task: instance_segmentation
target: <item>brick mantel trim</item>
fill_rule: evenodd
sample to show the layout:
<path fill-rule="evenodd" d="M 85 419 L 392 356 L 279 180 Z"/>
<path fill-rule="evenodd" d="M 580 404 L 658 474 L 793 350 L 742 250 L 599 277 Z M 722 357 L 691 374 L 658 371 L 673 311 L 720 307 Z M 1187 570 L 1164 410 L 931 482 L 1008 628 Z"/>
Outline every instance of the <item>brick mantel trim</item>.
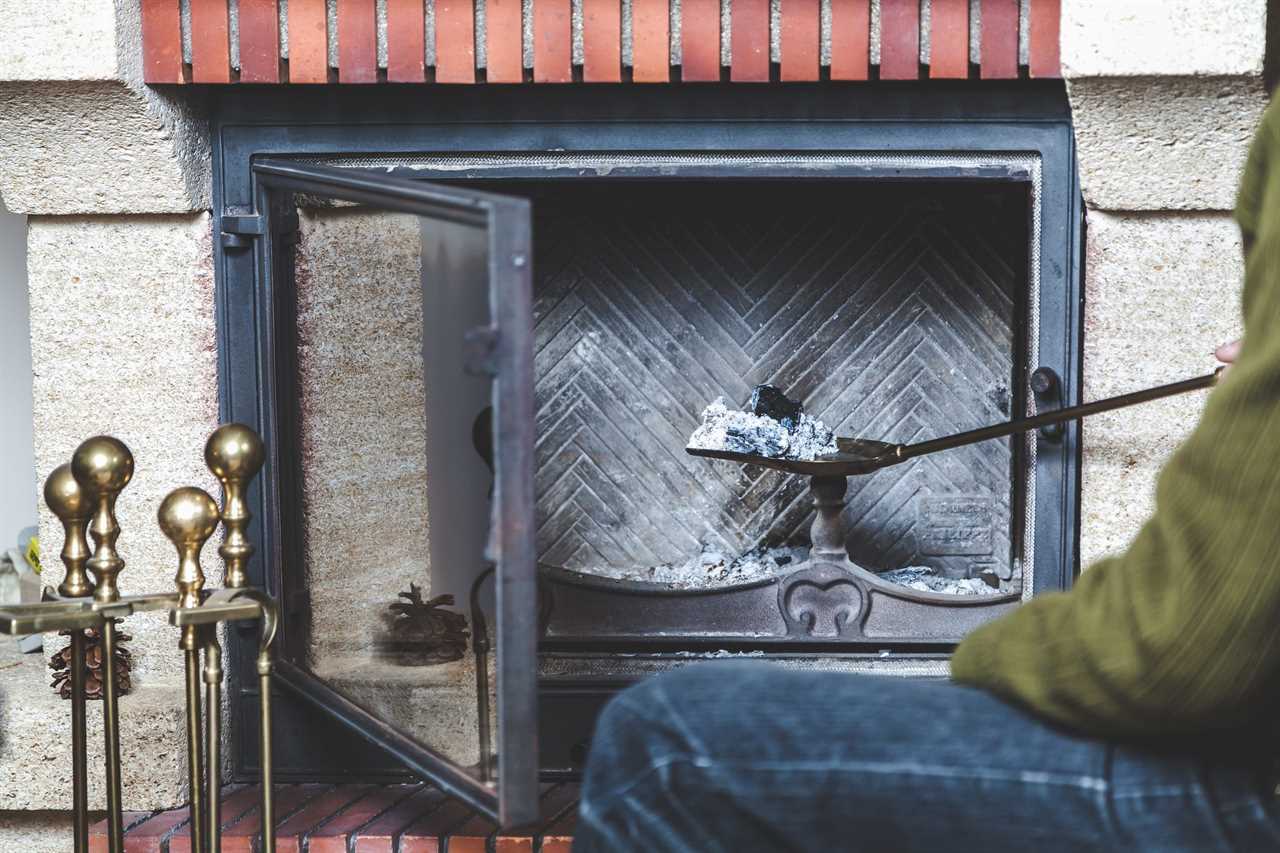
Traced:
<path fill-rule="evenodd" d="M 894 80 L 1060 78 L 1059 39 L 1061 0 L 629 0 L 487 0 L 478 14 L 474 0 L 291 0 L 282 8 L 278 0 L 189 0 L 189 17 L 182 14 L 179 0 L 142 0 L 142 32 L 145 80 L 148 84 L 228 83 L 353 84 L 400 83 L 599 83 L 788 82 Z"/>

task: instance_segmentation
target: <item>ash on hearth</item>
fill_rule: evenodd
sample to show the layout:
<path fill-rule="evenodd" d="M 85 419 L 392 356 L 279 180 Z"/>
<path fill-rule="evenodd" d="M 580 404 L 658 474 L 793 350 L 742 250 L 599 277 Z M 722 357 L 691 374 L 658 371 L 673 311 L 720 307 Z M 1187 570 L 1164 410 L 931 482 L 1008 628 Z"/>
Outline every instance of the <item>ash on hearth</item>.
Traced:
<path fill-rule="evenodd" d="M 999 595 L 1008 591 L 991 585 L 985 580 L 977 578 L 949 578 L 938 575 L 932 568 L 922 566 L 898 568 L 880 573 L 879 577 L 883 580 L 919 591 L 968 596 Z"/>
<path fill-rule="evenodd" d="M 722 396 L 702 412 L 702 422 L 690 437 L 687 448 L 730 452 L 767 457 L 808 460 L 838 451 L 833 433 L 824 423 L 804 413 L 802 404 L 788 398 L 773 385 L 760 385 L 753 390 L 749 411 L 730 410 Z"/>
<path fill-rule="evenodd" d="M 664 564 L 611 571 L 608 576 L 623 580 L 657 583 L 672 589 L 699 589 L 743 583 L 784 574 L 807 559 L 809 548 L 802 546 L 760 546 L 737 555 L 705 542 L 698 554 L 681 564 Z"/>

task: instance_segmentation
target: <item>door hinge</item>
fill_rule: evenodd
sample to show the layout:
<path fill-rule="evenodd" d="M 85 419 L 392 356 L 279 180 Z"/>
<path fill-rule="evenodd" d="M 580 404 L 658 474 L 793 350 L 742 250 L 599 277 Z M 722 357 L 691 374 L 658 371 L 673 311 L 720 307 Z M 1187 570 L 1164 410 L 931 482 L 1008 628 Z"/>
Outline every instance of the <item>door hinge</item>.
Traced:
<path fill-rule="evenodd" d="M 257 215 L 222 215 L 221 220 L 220 242 L 224 249 L 244 249 L 252 245 L 253 238 L 260 236 L 265 232 L 265 225 L 262 217 Z"/>
<path fill-rule="evenodd" d="M 466 371 L 474 375 L 496 376 L 497 372 L 496 354 L 499 340 L 499 331 L 496 325 L 474 327 L 464 334 L 464 366 Z"/>

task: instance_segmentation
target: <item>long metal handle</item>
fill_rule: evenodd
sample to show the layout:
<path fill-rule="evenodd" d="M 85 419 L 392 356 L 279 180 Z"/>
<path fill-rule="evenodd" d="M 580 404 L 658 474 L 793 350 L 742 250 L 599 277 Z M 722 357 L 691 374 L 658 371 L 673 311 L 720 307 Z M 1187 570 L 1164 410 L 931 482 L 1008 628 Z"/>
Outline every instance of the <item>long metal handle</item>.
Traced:
<path fill-rule="evenodd" d="M 257 663 L 259 678 L 260 710 L 261 811 L 262 815 L 261 828 L 261 853 L 275 853 L 275 816 L 273 790 L 272 727 L 271 695 L 272 683 L 272 662 L 269 649 L 260 653 Z"/>
<path fill-rule="evenodd" d="M 184 634 L 182 646 L 185 658 L 186 714 L 186 723 L 188 746 L 188 776 L 192 850 L 201 853 L 205 850 L 204 779 L 203 769 L 205 764 L 202 724 L 200 680 L 200 641 L 195 626 L 188 626 L 183 629 Z"/>
<path fill-rule="evenodd" d="M 205 705 L 204 710 L 206 743 L 205 748 L 206 768 L 205 796 L 207 809 L 205 827 L 208 852 L 215 853 L 220 850 L 220 806 L 221 760 L 220 750 L 221 720 L 222 651 L 214 632 L 211 628 L 204 644 L 204 661 L 203 678 L 205 686 Z"/>
<path fill-rule="evenodd" d="M 70 678 L 72 709 L 73 805 L 74 837 L 74 853 L 89 853 L 89 823 L 87 789 L 87 756 L 85 674 L 84 670 L 85 638 L 83 630 L 74 628 L 71 633 L 71 645 Z"/>
<path fill-rule="evenodd" d="M 259 678 L 260 720 L 261 806 L 261 853 L 276 853 L 274 796 L 271 695 L 273 668 L 273 644 L 279 622 L 279 616 L 276 604 L 268 595 L 247 587 L 237 595 L 255 600 L 261 608 L 259 646 L 256 667 Z"/>
<path fill-rule="evenodd" d="M 102 627 L 102 685 L 106 771 L 108 837 L 110 853 L 123 853 L 122 785 L 120 751 L 118 697 L 115 669 L 116 641 L 114 620 L 107 618 Z"/>
<path fill-rule="evenodd" d="M 1026 432 L 1045 426 L 1073 421 L 1088 416 L 1162 398 L 1211 387 L 1216 384 L 1225 368 L 1220 368 L 1213 373 L 1204 376 L 1043 413 L 1031 417 L 993 425 L 909 445 L 900 445 L 895 454 L 900 459 L 907 459 L 988 440 Z"/>

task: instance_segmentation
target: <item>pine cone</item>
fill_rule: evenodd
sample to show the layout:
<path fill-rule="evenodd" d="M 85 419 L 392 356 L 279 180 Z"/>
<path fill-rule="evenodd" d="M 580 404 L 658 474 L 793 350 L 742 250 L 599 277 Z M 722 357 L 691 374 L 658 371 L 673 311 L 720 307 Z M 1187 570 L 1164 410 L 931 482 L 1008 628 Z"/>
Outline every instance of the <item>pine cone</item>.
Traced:
<path fill-rule="evenodd" d="M 84 659 L 86 698 L 92 700 L 102 699 L 102 680 L 103 654 L 100 629 L 84 629 L 86 639 Z M 123 696 L 131 691 L 132 652 L 123 644 L 133 639 L 131 635 L 116 631 L 114 670 L 118 694 Z M 71 650 L 69 642 L 67 647 L 51 656 L 50 666 L 54 672 L 51 685 L 63 699 L 71 699 Z M 59 635 L 71 637 L 71 631 L 64 629 Z"/>
<path fill-rule="evenodd" d="M 409 591 L 399 593 L 398 598 L 405 600 L 389 604 L 386 613 L 389 632 L 375 641 L 379 653 L 403 665 L 416 666 L 443 663 L 461 659 L 465 653 L 470 635 L 464 614 L 442 609 L 454 605 L 454 596 L 445 594 L 424 601 L 419 587 L 411 582 Z"/>

